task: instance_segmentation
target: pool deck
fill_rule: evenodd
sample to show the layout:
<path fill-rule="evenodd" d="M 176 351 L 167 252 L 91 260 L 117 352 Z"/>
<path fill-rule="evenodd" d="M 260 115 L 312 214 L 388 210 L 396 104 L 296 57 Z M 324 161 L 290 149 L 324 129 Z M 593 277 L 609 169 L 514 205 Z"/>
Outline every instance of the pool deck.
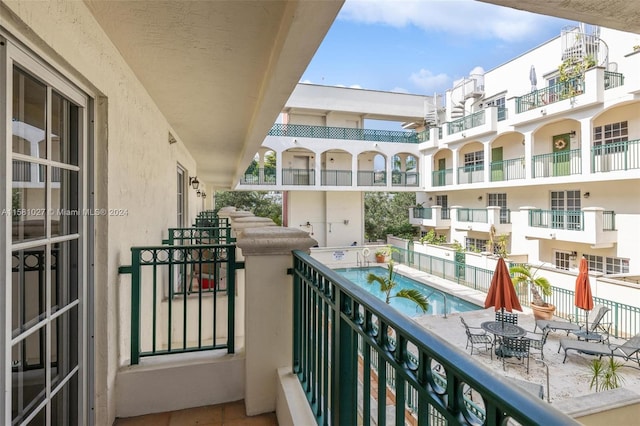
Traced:
<path fill-rule="evenodd" d="M 570 351 L 563 365 L 564 351 L 558 352 L 560 338 L 566 337 L 566 332 L 559 331 L 550 333 L 544 348 L 544 363 L 540 362 L 540 353 L 536 350 L 531 352 L 529 375 L 525 365 L 507 362 L 505 372 L 501 360 L 494 355 L 492 360 L 489 352 L 482 349 L 474 352 L 472 356 L 479 364 L 492 371 L 498 376 L 515 378 L 542 385 L 552 404 L 556 404 L 568 413 L 583 404 L 578 400 L 596 394 L 590 387 L 591 378 L 590 363 L 595 357 Z M 495 320 L 495 310 L 490 308 L 469 312 L 448 314 L 447 317 L 424 315 L 412 318 L 420 325 L 469 354 L 469 349 L 465 349 L 467 338 L 459 317 L 462 316 L 469 325 L 479 327 L 482 322 Z M 395 265 L 397 271 L 407 276 L 483 307 L 486 294 L 403 265 Z M 626 394 L 640 402 L 640 371 L 637 363 L 618 358 L 614 358 L 626 366 L 618 371 L 624 380 L 623 387 Z M 535 322 L 531 310 L 523 306 L 523 313 L 518 312 L 518 325 L 529 331 L 534 331 Z M 604 407 L 614 404 L 604 395 L 611 392 L 599 392 L 597 398 Z M 546 390 L 546 367 L 549 373 L 549 391 Z M 611 338 L 611 343 L 623 343 L 623 340 Z"/>

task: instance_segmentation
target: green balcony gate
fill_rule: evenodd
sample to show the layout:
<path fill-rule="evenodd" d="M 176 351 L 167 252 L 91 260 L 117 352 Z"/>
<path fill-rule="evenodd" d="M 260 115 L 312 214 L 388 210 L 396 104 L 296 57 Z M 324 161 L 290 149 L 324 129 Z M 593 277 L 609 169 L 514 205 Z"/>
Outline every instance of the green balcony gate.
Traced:
<path fill-rule="evenodd" d="M 131 265 L 120 267 L 119 273 L 131 273 L 131 365 L 138 364 L 141 357 L 218 349 L 226 349 L 228 353 L 234 353 L 235 295 L 235 270 L 243 266 L 235 262 L 236 245 L 229 244 L 131 247 Z M 220 271 L 226 271 L 223 276 L 218 275 Z"/>

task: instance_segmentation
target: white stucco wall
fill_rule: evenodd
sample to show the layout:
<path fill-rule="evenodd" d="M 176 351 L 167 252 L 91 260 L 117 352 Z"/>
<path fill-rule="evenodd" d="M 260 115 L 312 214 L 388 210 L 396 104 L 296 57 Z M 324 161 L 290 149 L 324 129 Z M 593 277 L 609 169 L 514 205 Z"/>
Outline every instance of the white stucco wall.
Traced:
<path fill-rule="evenodd" d="M 288 196 L 288 227 L 300 229 L 309 232 L 311 237 L 318 241 L 319 247 L 336 246 L 348 246 L 355 242 L 362 244 L 364 240 L 364 197 L 362 192 L 289 191 Z M 306 226 L 308 221 L 311 226 Z"/>
<path fill-rule="evenodd" d="M 118 351 L 130 337 L 119 333 L 118 326 L 129 322 L 129 276 L 118 276 L 118 266 L 130 263 L 130 246 L 160 244 L 168 228 L 176 225 L 176 167 L 179 162 L 186 170 L 188 176 L 196 175 L 195 162 L 147 93 L 82 2 L 25 2 L 9 1 L 0 6 L 0 22 L 13 36 L 35 50 L 63 74 L 86 90 L 95 101 L 95 150 L 96 208 L 127 209 L 129 215 L 120 217 L 97 217 L 95 235 L 95 391 L 95 415 L 97 424 L 111 424 L 115 415 L 115 381 L 118 370 L 127 356 Z M 199 203 L 194 191 L 188 190 L 188 224 L 197 212 Z M 179 142 L 171 145 L 167 142 L 169 130 Z M 18 18 L 11 18 L 7 11 L 14 13 Z"/>

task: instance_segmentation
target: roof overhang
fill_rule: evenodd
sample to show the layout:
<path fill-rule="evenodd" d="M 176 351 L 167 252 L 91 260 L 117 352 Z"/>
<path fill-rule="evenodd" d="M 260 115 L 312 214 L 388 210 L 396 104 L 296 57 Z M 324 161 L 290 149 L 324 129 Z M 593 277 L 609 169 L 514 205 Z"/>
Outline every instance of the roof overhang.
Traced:
<path fill-rule="evenodd" d="M 169 123 L 174 133 L 186 146 L 197 162 L 199 179 L 218 188 L 231 188 L 253 159 L 268 131 L 275 121 L 341 8 L 344 0 L 264 0 L 166 1 L 124 0 L 118 1 L 84 0 L 98 22 L 137 76 Z"/>

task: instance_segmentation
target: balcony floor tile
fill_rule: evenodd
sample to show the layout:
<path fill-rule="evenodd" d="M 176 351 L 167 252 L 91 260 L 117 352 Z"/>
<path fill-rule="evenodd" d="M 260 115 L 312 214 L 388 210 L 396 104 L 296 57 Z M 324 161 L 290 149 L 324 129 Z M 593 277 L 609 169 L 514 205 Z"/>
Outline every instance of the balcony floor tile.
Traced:
<path fill-rule="evenodd" d="M 193 425 L 204 426 L 267 426 L 278 425 L 277 419 L 275 413 L 268 413 L 250 417 L 246 416 L 244 400 L 229 403 L 181 410 L 169 412 L 151 414 L 133 417 L 116 419 L 114 426 L 189 426 Z"/>

